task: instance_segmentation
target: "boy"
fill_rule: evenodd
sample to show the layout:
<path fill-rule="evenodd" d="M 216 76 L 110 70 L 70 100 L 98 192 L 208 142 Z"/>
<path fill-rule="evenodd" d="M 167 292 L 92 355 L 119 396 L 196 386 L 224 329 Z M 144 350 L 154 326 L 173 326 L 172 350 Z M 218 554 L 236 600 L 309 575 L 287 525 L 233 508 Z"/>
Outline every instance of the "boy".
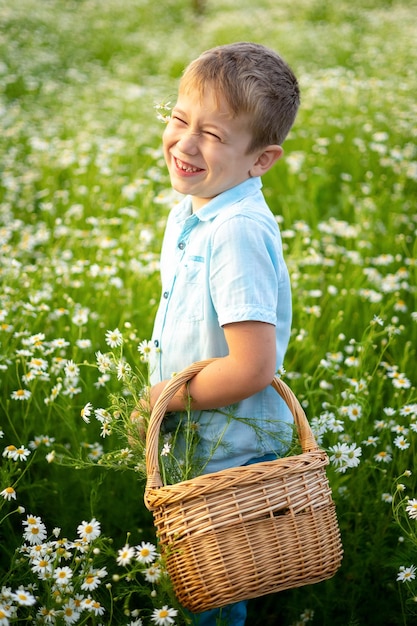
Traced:
<path fill-rule="evenodd" d="M 281 239 L 276 221 L 266 204 L 261 189 L 261 178 L 282 156 L 282 144 L 294 121 L 299 105 L 299 91 L 296 78 L 283 60 L 273 51 L 255 43 L 234 43 L 206 51 L 186 68 L 179 85 L 178 99 L 163 135 L 164 154 L 173 188 L 186 196 L 169 214 L 161 255 L 162 297 L 156 317 L 152 339 L 157 349 L 151 369 L 150 403 L 152 408 L 171 376 L 196 360 L 218 357 L 173 397 L 167 410 L 175 412 L 186 410 L 189 396 L 199 425 L 200 453 L 211 457 L 203 471 L 211 472 L 281 456 L 286 448 L 281 440 L 291 438 L 289 423 L 293 420 L 285 404 L 270 385 L 276 371 L 281 367 L 290 334 L 291 314 L 291 296 L 288 272 L 283 259 Z M 238 603 L 220 610 L 229 624 L 240 625 L 245 623 L 246 603 Z M 215 624 L 220 612 L 216 610 L 192 616 L 195 624 Z M 231 414 L 255 421 L 263 435 L 258 437 L 244 419 L 229 419 Z"/>

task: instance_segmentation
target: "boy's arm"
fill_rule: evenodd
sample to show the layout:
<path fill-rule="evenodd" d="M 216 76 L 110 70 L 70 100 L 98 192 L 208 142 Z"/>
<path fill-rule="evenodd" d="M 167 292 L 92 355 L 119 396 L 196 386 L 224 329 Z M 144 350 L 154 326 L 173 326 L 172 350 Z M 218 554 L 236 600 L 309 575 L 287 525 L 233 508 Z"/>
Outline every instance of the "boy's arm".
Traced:
<path fill-rule="evenodd" d="M 170 401 L 167 411 L 182 411 L 188 406 L 188 392 L 191 397 L 191 409 L 196 410 L 207 410 L 225 406 L 235 403 L 260 391 L 271 383 L 275 373 L 276 365 L 276 345 L 275 326 L 267 323 L 254 321 L 246 321 L 224 325 L 224 331 L 230 354 L 226 356 L 215 360 L 192 378 L 188 385 L 188 391 L 185 384 Z M 169 381 L 165 380 L 152 387 L 150 391 L 150 404 L 152 409 L 160 394 Z"/>

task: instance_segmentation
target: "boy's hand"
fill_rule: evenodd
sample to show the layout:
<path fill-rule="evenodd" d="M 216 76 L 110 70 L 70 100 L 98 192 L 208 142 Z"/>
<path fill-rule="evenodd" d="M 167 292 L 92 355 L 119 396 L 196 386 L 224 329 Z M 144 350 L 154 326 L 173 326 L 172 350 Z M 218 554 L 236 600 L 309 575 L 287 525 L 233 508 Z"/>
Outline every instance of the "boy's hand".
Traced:
<path fill-rule="evenodd" d="M 138 435 L 141 441 L 145 441 L 149 417 L 154 406 L 156 402 L 166 385 L 168 381 L 165 380 L 147 389 L 143 396 L 138 403 L 136 408 L 132 412 L 130 416 L 131 422 L 136 426 Z M 134 436 L 129 436 L 129 444 L 132 448 L 134 445 Z"/>
<path fill-rule="evenodd" d="M 146 440 L 147 425 L 147 421 L 144 416 L 146 411 L 145 407 L 138 406 L 138 408 L 132 411 L 130 415 L 130 419 L 136 430 L 138 439 L 143 442 Z M 136 443 L 136 435 L 128 435 L 128 442 L 130 447 L 134 448 Z"/>
<path fill-rule="evenodd" d="M 141 399 L 139 401 L 135 409 L 131 412 L 130 417 L 131 422 L 135 425 L 139 439 L 144 442 L 146 438 L 147 427 L 149 418 L 151 411 L 150 406 L 151 388 L 146 388 Z M 129 445 L 134 448 L 135 442 L 135 437 L 131 434 L 128 438 Z"/>

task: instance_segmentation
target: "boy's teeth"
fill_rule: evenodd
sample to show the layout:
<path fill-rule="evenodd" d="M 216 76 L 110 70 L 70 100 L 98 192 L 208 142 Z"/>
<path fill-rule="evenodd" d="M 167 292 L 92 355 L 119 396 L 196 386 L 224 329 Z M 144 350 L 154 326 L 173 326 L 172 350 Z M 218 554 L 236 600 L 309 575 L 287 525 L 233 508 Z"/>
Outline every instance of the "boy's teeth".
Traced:
<path fill-rule="evenodd" d="M 177 163 L 178 167 L 184 171 L 189 172 L 195 172 L 199 171 L 199 168 L 197 168 L 189 166 L 186 165 L 177 159 Z"/>

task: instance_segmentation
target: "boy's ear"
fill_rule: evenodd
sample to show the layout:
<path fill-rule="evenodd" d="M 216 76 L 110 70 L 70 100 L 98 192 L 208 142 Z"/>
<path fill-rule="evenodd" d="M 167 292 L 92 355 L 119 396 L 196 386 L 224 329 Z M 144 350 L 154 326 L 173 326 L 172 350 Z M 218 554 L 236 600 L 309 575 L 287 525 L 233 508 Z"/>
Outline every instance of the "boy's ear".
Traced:
<path fill-rule="evenodd" d="M 261 176 L 267 172 L 281 157 L 283 154 L 283 148 L 279 145 L 269 145 L 259 154 L 256 160 L 248 173 L 253 177 Z"/>

